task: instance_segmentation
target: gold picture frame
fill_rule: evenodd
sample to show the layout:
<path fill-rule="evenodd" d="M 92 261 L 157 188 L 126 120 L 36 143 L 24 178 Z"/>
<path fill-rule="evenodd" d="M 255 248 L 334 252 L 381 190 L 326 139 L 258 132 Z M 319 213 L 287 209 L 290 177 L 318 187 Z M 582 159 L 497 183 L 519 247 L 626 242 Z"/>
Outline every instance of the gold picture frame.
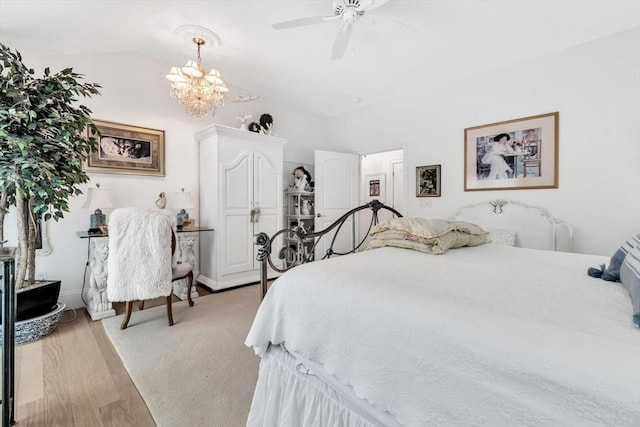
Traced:
<path fill-rule="evenodd" d="M 92 120 L 100 133 L 98 140 L 98 149 L 90 155 L 88 159 L 83 163 L 83 171 L 88 172 L 158 176 L 165 176 L 165 140 L 164 131 L 99 120 Z M 91 134 L 88 127 L 87 132 L 88 136 L 96 136 Z"/>
<path fill-rule="evenodd" d="M 559 113 L 555 112 L 467 128 L 465 130 L 464 191 L 509 190 L 558 188 L 558 157 Z"/>

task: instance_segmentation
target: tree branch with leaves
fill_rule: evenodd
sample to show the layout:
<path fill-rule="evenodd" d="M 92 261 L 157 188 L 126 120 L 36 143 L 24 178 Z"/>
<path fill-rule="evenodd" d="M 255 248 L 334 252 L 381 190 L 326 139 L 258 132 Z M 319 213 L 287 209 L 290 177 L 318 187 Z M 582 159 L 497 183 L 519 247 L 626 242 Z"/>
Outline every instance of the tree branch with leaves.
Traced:
<path fill-rule="evenodd" d="M 73 72 L 71 67 L 52 74 L 47 67 L 42 77 L 36 78 L 34 70 L 23 64 L 21 54 L 0 43 L 0 227 L 4 236 L 4 216 L 10 206 L 16 206 L 19 247 L 21 260 L 15 281 L 19 288 L 33 284 L 35 277 L 35 261 L 37 222 L 40 218 L 59 220 L 69 210 L 68 199 L 82 193 L 78 185 L 89 181 L 89 177 L 82 169 L 82 163 L 97 147 L 96 137 L 99 133 L 91 121 L 91 110 L 83 105 L 77 105 L 77 97 L 89 97 L 99 94 L 100 85 L 93 83 L 81 83 L 82 75 Z"/>

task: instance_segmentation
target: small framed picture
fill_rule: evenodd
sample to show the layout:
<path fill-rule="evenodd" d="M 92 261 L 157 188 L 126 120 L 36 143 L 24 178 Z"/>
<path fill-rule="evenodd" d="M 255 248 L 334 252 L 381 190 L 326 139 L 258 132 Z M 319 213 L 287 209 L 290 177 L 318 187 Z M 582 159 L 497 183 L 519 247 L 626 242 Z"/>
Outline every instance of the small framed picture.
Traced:
<path fill-rule="evenodd" d="M 441 197 L 441 165 L 430 165 L 428 166 L 422 166 L 416 167 L 416 197 Z"/>
<path fill-rule="evenodd" d="M 83 171 L 92 172 L 157 176 L 165 176 L 165 148 L 164 131 L 109 122 L 94 120 L 93 122 L 100 132 L 97 151 L 93 152 L 83 165 Z"/>
<path fill-rule="evenodd" d="M 369 200 L 378 200 L 384 203 L 386 196 L 386 174 L 371 174 L 366 176 L 365 183 L 367 187 L 365 190 Z"/>

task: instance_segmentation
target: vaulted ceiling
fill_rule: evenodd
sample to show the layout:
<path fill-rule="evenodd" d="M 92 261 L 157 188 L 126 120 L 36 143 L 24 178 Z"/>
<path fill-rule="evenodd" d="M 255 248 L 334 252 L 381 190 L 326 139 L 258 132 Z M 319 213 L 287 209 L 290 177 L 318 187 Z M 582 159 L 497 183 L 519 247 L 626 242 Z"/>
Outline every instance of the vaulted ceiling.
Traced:
<path fill-rule="evenodd" d="M 229 96 L 246 94 L 263 95 L 330 117 L 353 108 L 352 97 L 361 98 L 360 106 L 375 104 L 413 92 L 426 90 L 488 70 L 570 47 L 615 33 L 640 26 L 640 0 L 513 0 L 509 1 L 359 0 L 380 6 L 369 11 L 353 25 L 353 38 L 341 60 L 331 60 L 332 44 L 342 25 L 340 20 L 276 31 L 271 24 L 303 17 L 333 15 L 332 0 L 134 1 L 2 1 L 0 5 L 0 38 L 3 43 L 30 55 L 48 55 L 132 52 L 148 55 L 175 66 L 195 57 L 195 46 L 177 35 L 174 30 L 185 23 L 203 26 L 217 33 L 223 44 L 216 50 L 202 50 L 204 66 L 218 68 L 229 83 L 247 90 Z"/>

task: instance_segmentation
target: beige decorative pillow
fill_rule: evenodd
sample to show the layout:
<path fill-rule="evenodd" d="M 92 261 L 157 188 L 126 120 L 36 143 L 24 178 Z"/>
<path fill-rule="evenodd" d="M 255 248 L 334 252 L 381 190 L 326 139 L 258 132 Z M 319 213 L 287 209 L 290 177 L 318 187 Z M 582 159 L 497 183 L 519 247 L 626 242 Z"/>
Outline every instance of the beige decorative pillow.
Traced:
<path fill-rule="evenodd" d="M 477 225 L 472 223 L 468 223 L 463 221 L 448 221 L 453 226 L 454 230 L 463 232 L 476 235 L 483 235 L 488 233 L 488 231 Z"/>
<path fill-rule="evenodd" d="M 382 239 L 380 240 L 375 240 L 371 241 L 367 247 L 367 250 L 374 249 L 387 246 L 396 247 L 414 250 L 430 254 L 433 254 L 432 245 L 428 245 L 420 242 L 401 239 Z"/>
<path fill-rule="evenodd" d="M 372 237 L 378 233 L 390 230 L 407 232 L 412 235 L 428 239 L 440 236 L 454 229 L 452 225 L 448 221 L 439 219 L 411 218 L 401 217 L 403 218 L 394 218 L 376 226 L 371 233 Z"/>
<path fill-rule="evenodd" d="M 457 231 L 450 231 L 440 236 L 428 239 L 420 238 L 417 240 L 410 240 L 401 238 L 392 238 L 399 237 L 396 232 L 383 232 L 388 238 L 375 238 L 368 245 L 367 249 L 373 249 L 385 246 L 391 246 L 405 248 L 436 255 L 444 253 L 451 248 L 457 248 L 465 246 L 476 246 L 489 242 L 489 234 L 473 234 Z"/>

